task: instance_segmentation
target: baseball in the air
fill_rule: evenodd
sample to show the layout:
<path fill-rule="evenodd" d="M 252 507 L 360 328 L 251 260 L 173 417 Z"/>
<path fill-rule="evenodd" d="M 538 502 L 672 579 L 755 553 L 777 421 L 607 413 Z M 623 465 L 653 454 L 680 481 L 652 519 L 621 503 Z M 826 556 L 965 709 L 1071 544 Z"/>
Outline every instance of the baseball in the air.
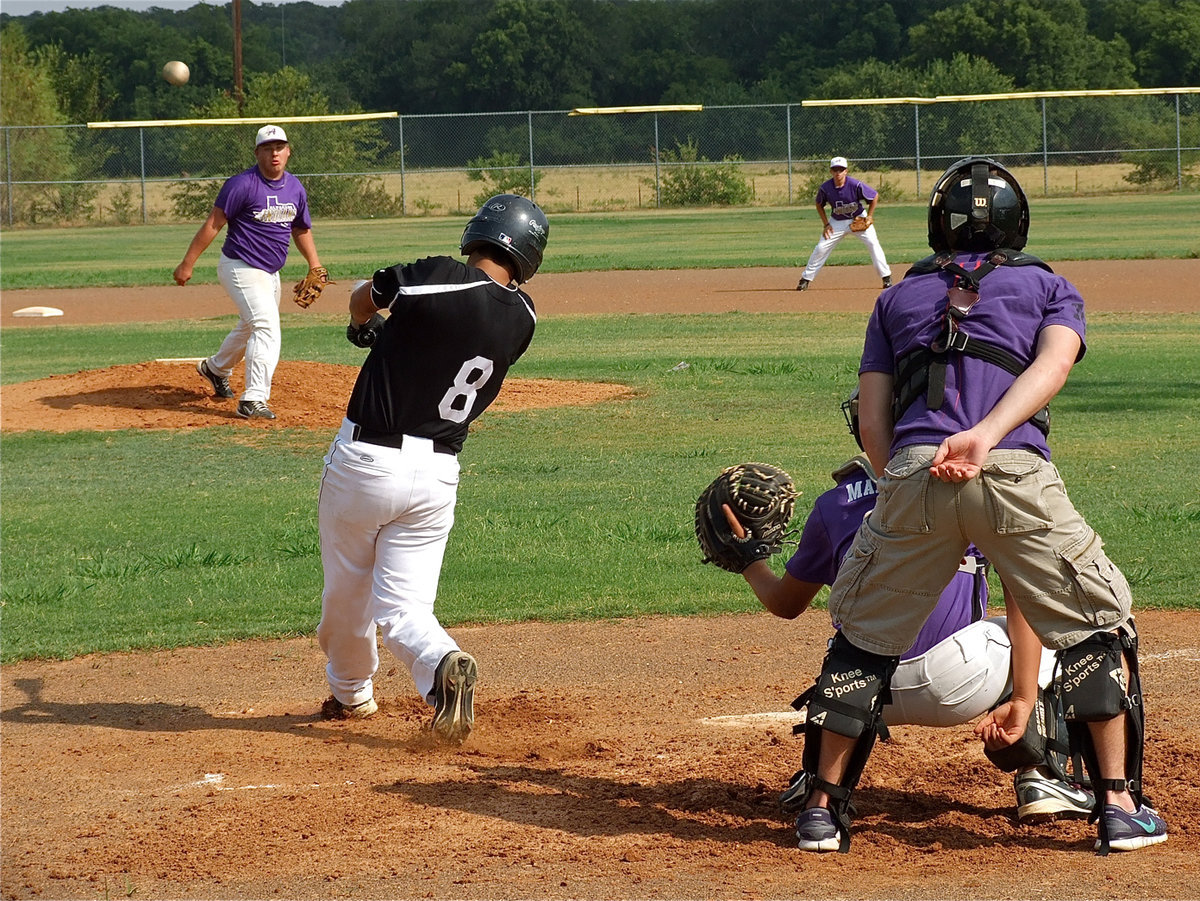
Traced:
<path fill-rule="evenodd" d="M 164 65 L 162 72 L 164 79 L 173 85 L 183 85 L 189 80 L 190 74 L 188 66 L 184 63 L 180 61 L 170 61 Z"/>

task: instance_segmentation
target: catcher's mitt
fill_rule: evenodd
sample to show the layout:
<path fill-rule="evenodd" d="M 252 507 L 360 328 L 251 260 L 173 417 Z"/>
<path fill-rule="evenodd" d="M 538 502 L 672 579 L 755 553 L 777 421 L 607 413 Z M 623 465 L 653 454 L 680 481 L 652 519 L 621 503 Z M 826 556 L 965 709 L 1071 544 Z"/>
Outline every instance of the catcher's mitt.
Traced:
<path fill-rule="evenodd" d="M 310 269 L 304 278 L 294 285 L 293 301 L 302 308 L 307 308 L 318 299 L 325 286 L 334 283 L 329 278 L 327 269 L 323 267 L 315 267 Z"/>
<path fill-rule="evenodd" d="M 792 514 L 797 493 L 792 479 L 785 471 L 773 465 L 760 463 L 745 463 L 726 468 L 701 494 L 695 506 L 695 531 L 704 556 L 702 562 L 711 563 L 730 572 L 740 573 L 757 560 L 763 560 L 780 551 Z M 746 532 L 740 539 L 733 530 L 722 508 L 727 503 Z"/>
<path fill-rule="evenodd" d="M 872 223 L 867 217 L 860 217 L 862 216 L 853 218 L 850 224 L 850 230 L 853 232 L 861 232 L 867 230 Z"/>

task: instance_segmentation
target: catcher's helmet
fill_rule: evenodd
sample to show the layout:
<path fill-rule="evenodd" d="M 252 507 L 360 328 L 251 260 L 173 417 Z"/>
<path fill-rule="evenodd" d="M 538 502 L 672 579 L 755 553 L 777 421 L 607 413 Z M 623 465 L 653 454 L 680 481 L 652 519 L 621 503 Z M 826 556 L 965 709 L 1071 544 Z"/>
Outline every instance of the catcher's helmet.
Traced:
<path fill-rule="evenodd" d="M 467 224 L 460 243 L 460 250 L 463 255 L 468 255 L 482 244 L 494 245 L 505 251 L 517 265 L 517 284 L 529 281 L 540 267 L 548 238 L 549 224 L 543 211 L 533 202 L 516 194 L 502 194 L 491 197 Z"/>
<path fill-rule="evenodd" d="M 984 251 L 1000 248 L 1022 249 L 1026 243 L 1029 226 L 1029 208 L 1026 196 L 1014 176 L 1000 162 L 984 157 L 969 157 L 952 164 L 935 184 L 929 204 L 928 229 L 929 246 L 936 252 L 957 251 L 961 252 Z"/>
<path fill-rule="evenodd" d="M 850 432 L 861 450 L 865 450 L 862 442 L 859 424 L 859 390 L 856 386 L 851 394 L 840 406 Z"/>

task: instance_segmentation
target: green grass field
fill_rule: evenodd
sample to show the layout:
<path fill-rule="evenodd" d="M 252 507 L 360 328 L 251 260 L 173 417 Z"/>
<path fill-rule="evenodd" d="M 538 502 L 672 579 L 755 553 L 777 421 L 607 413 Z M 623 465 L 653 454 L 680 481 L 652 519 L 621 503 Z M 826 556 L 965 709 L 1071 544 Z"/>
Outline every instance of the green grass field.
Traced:
<path fill-rule="evenodd" d="M 740 580 L 699 563 L 691 521 L 694 496 L 725 464 L 751 458 L 779 463 L 792 473 L 802 490 L 796 523 L 829 482 L 827 473 L 855 450 L 837 408 L 853 384 L 862 317 L 841 314 L 563 317 L 546 321 L 513 376 L 615 381 L 635 387 L 638 397 L 621 403 L 512 413 L 487 412 L 478 422 L 464 452 L 458 521 L 451 536 L 438 606 L 447 623 L 548 620 L 652 614 L 708 614 L 756 608 Z M 329 433 L 283 428 L 233 442 L 228 427 L 185 432 L 17 433 L 3 436 L 2 660 L 151 647 L 167 647 L 309 632 L 318 621 L 321 572 L 315 520 L 317 485 Z M 1056 452 L 1072 495 L 1130 578 L 1141 606 L 1194 607 L 1200 518 L 1191 470 L 1200 453 L 1194 386 L 1200 383 L 1200 316 L 1108 315 L 1093 316 L 1090 353 L 1054 406 Z M 124 326 L 56 329 L 56 357 L 83 369 L 121 352 L 130 339 Z M 306 319 L 287 326 L 287 348 L 310 359 L 349 363 L 337 322 Z M 4 366 L 20 365 L 30 376 L 59 367 L 44 358 L 45 329 L 16 329 L 4 332 Z M 183 339 L 176 325 L 140 326 L 139 336 L 164 348 Z M 225 323 L 188 324 L 219 339 Z"/>
<path fill-rule="evenodd" d="M 635 399 L 593 406 L 483 415 L 465 448 L 457 523 L 450 539 L 438 607 L 445 623 L 551 620 L 655 614 L 700 615 L 757 608 L 738 578 L 701 565 L 692 530 L 692 502 L 722 467 L 746 458 L 778 463 L 792 473 L 801 489 L 796 524 L 829 483 L 828 473 L 855 450 L 838 408 L 854 383 L 863 317 L 847 314 L 564 317 L 546 319 L 512 376 L 620 382 L 636 389 Z M 1 436 L 0 661 L 299 634 L 316 628 L 322 579 L 316 528 L 317 486 L 329 433 L 279 427 L 235 442 L 228 427 L 185 432 L 19 433 Z M 1074 499 L 1130 578 L 1140 607 L 1195 608 L 1194 574 L 1200 564 L 1200 517 L 1193 472 L 1200 450 L 1196 387 L 1200 382 L 1200 315 L 1092 315 L 1088 355 L 1054 405 L 1054 453 Z M 555 217 L 546 271 L 793 263 L 811 247 L 814 215 L 800 210 Z M 6 233 L 1 245 L 3 288 L 163 283 L 193 231 L 158 227 Z M 158 324 L 4 329 L 0 373 L 5 383 L 144 359 L 147 345 L 164 355 L 221 339 L 230 322 L 225 319 Z M 1145 209 L 1127 200 L 1043 201 L 1039 250 L 1049 258 L 1200 255 L 1200 220 L 1150 241 L 1133 235 Z M 455 246 L 461 221 L 328 223 L 321 228 L 322 255 L 336 275 Z M 342 317 L 285 316 L 285 357 L 351 365 L 362 357 L 341 338 Z M 923 211 L 897 206 L 880 225 L 889 253 L 910 259 L 921 254 Z"/>
<path fill-rule="evenodd" d="M 816 211 L 808 205 L 791 209 L 763 208 L 631 213 L 558 214 L 551 217 L 550 245 L 542 272 L 556 273 L 618 269 L 675 269 L 802 265 L 820 233 Z M 5 231 L 0 247 L 0 289 L 171 284 L 171 275 L 199 223 L 190 225 Z M 1200 258 L 1200 206 L 1194 203 L 1173 204 L 1171 229 L 1146 229 L 1144 198 L 1087 198 L 1034 201 L 1030 248 L 1049 260 L 1100 259 Z M 414 218 L 410 219 L 317 222 L 313 230 L 322 258 L 335 278 L 366 277 L 382 264 L 455 250 L 462 233 L 463 218 Z M 887 205 L 881 209 L 876 224 L 890 260 L 916 260 L 928 254 L 924 204 Z M 846 241 L 831 258 L 830 265 L 853 265 L 869 262 L 861 242 Z M 209 247 L 197 266 L 193 284 L 216 283 L 217 247 Z M 294 252 L 284 275 L 293 280 L 303 276 L 304 260 Z"/>

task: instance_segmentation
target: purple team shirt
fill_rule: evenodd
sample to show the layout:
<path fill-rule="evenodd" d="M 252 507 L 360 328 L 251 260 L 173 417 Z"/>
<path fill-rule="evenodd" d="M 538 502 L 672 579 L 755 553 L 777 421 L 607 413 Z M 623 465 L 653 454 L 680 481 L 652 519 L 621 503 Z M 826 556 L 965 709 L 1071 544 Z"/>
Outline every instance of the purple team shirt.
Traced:
<path fill-rule="evenodd" d="M 806 521 L 798 548 L 786 564 L 786 571 L 797 580 L 818 584 L 831 585 L 861 523 L 874 506 L 876 499 L 876 482 L 861 467 L 854 467 L 848 474 L 845 469 L 835 476 L 838 485 L 818 497 Z M 951 580 L 911 647 L 900 656 L 902 660 L 918 657 L 943 640 L 973 622 L 975 576 L 959 570 Z M 986 610 L 986 582 L 982 582 L 983 606 Z M 981 557 L 972 545 L 967 552 L 973 556 Z"/>
<path fill-rule="evenodd" d="M 310 229 L 311 225 L 305 189 L 296 177 L 285 171 L 282 178 L 276 181 L 267 180 L 255 166 L 229 178 L 223 185 L 214 204 L 224 212 L 228 221 L 228 233 L 221 251 L 224 255 L 270 273 L 276 273 L 282 269 L 286 261 L 293 228 Z"/>
<path fill-rule="evenodd" d="M 982 278 L 979 298 L 958 327 L 969 336 L 1001 346 L 1025 365 L 1033 361 L 1040 331 L 1050 324 L 1071 327 L 1084 342 L 1086 329 L 1083 297 L 1069 281 L 1034 265 L 997 267 Z M 942 328 L 952 276 L 941 272 L 907 278 L 879 296 L 868 324 L 859 371 L 894 374 L 897 361 L 910 351 L 933 342 Z M 939 445 L 945 438 L 981 422 L 1017 378 L 993 364 L 952 352 L 947 363 L 944 400 L 939 410 L 929 411 L 923 395 L 914 401 L 895 426 L 891 451 L 917 444 Z M 1031 450 L 1050 460 L 1050 451 L 1043 433 L 1027 421 L 999 441 L 997 448 Z M 983 260 L 986 254 L 965 254 L 955 258 L 962 267 L 971 271 Z M 1077 360 L 1083 357 L 1087 345 L 1081 344 Z"/>
<path fill-rule="evenodd" d="M 831 206 L 831 218 L 842 220 L 851 220 L 865 210 L 862 201 L 869 202 L 877 197 L 877 191 L 867 184 L 848 175 L 842 188 L 837 188 L 833 179 L 829 179 L 820 186 L 816 195 L 815 203 L 819 205 L 827 203 Z"/>

